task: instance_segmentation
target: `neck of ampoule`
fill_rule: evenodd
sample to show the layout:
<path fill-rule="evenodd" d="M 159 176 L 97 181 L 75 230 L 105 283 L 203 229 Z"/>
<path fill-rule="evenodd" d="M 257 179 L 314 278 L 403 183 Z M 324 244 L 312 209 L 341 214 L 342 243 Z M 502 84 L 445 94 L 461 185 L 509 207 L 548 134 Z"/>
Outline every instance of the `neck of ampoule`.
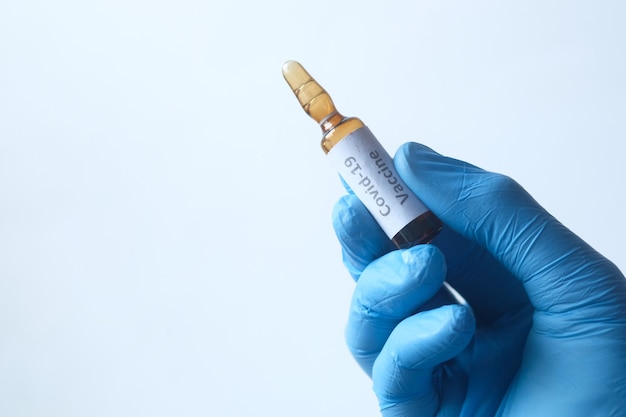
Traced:
<path fill-rule="evenodd" d="M 320 122 L 320 127 L 322 128 L 323 134 L 321 145 L 325 153 L 328 153 L 333 147 L 347 136 L 360 128 L 365 126 L 360 119 L 353 117 L 346 117 L 338 113 L 332 113 Z"/>
<path fill-rule="evenodd" d="M 325 135 L 333 129 L 339 125 L 345 120 L 344 116 L 335 110 L 327 116 L 321 121 L 319 123 L 323 133 Z"/>

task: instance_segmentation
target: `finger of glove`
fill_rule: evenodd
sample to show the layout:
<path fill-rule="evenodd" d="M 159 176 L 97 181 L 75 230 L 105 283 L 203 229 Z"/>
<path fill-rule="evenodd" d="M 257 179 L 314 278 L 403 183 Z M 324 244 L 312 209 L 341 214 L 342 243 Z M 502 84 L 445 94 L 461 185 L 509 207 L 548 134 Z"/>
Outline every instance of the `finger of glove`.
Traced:
<path fill-rule="evenodd" d="M 396 325 L 406 318 L 416 313 L 416 311 L 436 295 L 441 288 L 446 274 L 446 266 L 444 257 L 436 247 L 429 245 L 421 245 L 405 250 L 391 252 L 372 262 L 364 271 L 357 283 L 352 299 L 348 321 L 345 333 L 347 344 L 352 354 L 366 373 L 371 374 L 372 365 Z"/>
<path fill-rule="evenodd" d="M 475 332 L 475 321 L 470 309 L 462 305 L 450 305 L 419 313 L 404 320 L 395 328 L 375 362 L 372 375 L 374 390 L 378 398 L 383 417 L 394 417 L 414 415 L 427 416 L 435 416 L 440 407 L 439 400 L 444 393 L 438 391 L 442 385 L 441 373 L 435 372 L 435 368 L 458 355 L 468 346 Z M 446 395 L 447 407 L 459 408 L 463 401 L 463 390 L 447 385 L 444 389 L 458 394 L 456 399 Z M 450 378 L 452 384 L 464 378 Z M 457 402 L 457 407 L 453 407 L 452 402 Z"/>
<path fill-rule="evenodd" d="M 522 281 L 532 303 L 536 309 L 553 313 L 567 311 L 574 307 L 597 304 L 607 293 L 617 289 L 623 294 L 624 283 L 614 279 L 594 286 L 593 282 L 604 277 L 621 277 L 619 271 L 610 263 L 552 217 L 518 184 L 508 177 L 486 171 L 461 161 L 441 156 L 427 147 L 414 143 L 404 144 L 396 155 L 395 164 L 400 175 L 429 208 L 448 226 L 465 237 L 483 246 L 511 272 Z"/>
<path fill-rule="evenodd" d="M 344 264 L 354 279 L 358 280 L 361 274 L 370 262 L 395 248 L 389 239 L 359 199 L 354 194 L 348 194 L 339 199 L 333 210 L 332 217 L 333 226 L 338 239 L 342 247 L 342 256 Z"/>

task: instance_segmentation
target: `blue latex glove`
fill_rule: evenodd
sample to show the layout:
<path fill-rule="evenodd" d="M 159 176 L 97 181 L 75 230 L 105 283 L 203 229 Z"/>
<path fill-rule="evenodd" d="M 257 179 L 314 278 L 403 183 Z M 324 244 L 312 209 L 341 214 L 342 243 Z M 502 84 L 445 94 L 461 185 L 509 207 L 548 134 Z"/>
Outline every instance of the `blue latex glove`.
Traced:
<path fill-rule="evenodd" d="M 394 159 L 400 176 L 447 226 L 432 244 L 397 251 L 356 197 L 348 194 L 336 204 L 332 221 L 342 246 L 345 265 L 357 281 L 346 331 L 347 344 L 357 361 L 370 376 L 384 416 L 550 416 L 626 416 L 626 281 L 618 269 L 547 213 L 514 180 L 438 154 L 420 144 L 404 144 Z M 468 305 L 451 303 L 442 289 L 444 278 L 466 299 Z"/>

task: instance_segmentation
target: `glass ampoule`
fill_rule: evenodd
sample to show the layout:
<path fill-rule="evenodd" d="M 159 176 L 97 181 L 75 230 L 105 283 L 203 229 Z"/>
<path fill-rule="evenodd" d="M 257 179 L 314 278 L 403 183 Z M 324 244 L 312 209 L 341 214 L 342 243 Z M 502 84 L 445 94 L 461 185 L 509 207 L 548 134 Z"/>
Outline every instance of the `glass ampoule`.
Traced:
<path fill-rule="evenodd" d="M 407 248 L 414 245 L 431 241 L 443 227 L 441 222 L 412 192 L 398 175 L 391 157 L 373 135 L 367 126 L 358 118 L 344 116 L 338 112 L 330 96 L 309 74 L 297 61 L 287 61 L 283 67 L 283 76 L 296 96 L 305 112 L 319 124 L 323 133 L 321 144 L 323 150 L 333 161 L 342 177 L 367 208 L 385 232 L 398 248 Z"/>

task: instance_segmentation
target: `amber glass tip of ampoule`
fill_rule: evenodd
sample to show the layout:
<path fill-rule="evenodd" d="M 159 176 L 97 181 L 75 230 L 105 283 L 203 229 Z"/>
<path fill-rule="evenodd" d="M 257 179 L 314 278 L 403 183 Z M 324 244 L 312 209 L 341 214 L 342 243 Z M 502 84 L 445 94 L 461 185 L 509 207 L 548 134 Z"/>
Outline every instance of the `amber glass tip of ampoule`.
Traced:
<path fill-rule="evenodd" d="M 282 72 L 285 79 L 293 91 L 297 90 L 303 85 L 312 79 L 312 78 L 309 74 L 299 62 L 293 60 L 289 60 L 284 63 L 282 68 Z"/>

